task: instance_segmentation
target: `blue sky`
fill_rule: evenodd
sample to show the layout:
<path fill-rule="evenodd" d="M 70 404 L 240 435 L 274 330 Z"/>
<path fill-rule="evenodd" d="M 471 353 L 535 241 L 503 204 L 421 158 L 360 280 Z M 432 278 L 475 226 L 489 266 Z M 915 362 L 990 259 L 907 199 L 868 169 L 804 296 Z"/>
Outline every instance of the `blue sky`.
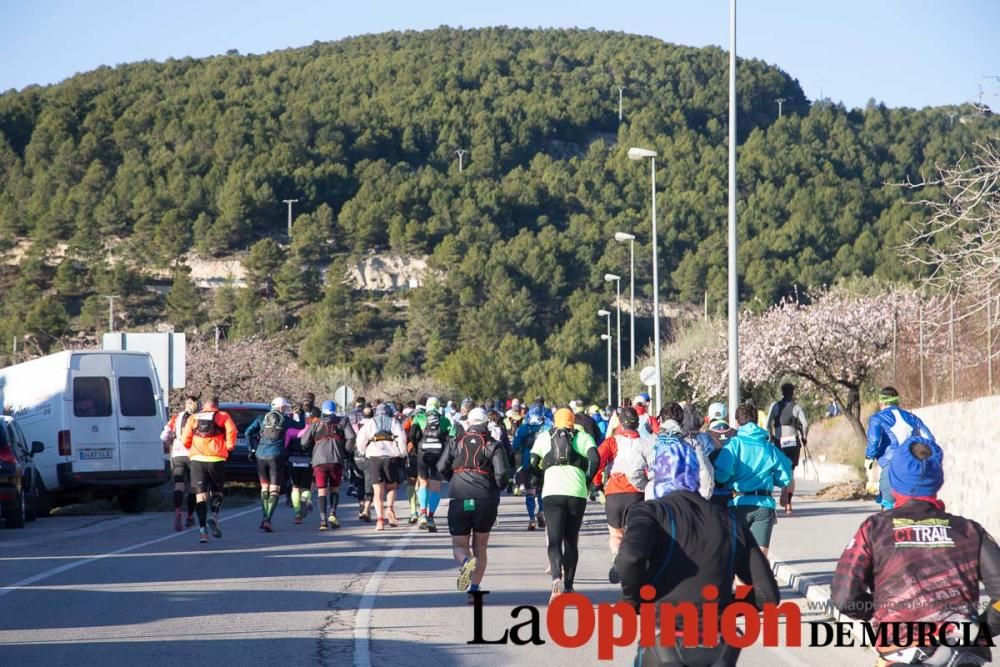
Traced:
<path fill-rule="evenodd" d="M 242 53 L 258 53 L 391 29 L 426 29 L 443 25 L 460 26 L 589 27 L 652 35 L 670 42 L 696 46 L 728 44 L 728 0 L 503 0 L 498 2 L 438 0 L 381 1 L 149 0 L 44 0 L 0 0 L 0 91 L 36 83 L 49 84 L 94 67 L 148 59 L 219 54 L 234 47 Z M 759 58 L 779 66 L 798 79 L 810 100 L 823 95 L 851 106 L 863 106 L 871 96 L 889 105 L 917 107 L 960 103 L 976 98 L 979 85 L 985 89 L 984 101 L 1000 106 L 1000 81 L 983 76 L 1000 76 L 1000 0 L 740 0 L 738 55 Z"/>

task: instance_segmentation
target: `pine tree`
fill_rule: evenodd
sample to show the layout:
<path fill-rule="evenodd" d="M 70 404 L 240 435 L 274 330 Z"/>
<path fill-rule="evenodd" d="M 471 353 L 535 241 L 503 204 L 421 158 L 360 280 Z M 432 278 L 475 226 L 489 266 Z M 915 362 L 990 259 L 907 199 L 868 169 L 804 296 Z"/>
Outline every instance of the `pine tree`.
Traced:
<path fill-rule="evenodd" d="M 71 258 L 66 258 L 59 265 L 53 279 L 53 286 L 61 297 L 74 297 L 79 296 L 83 293 L 87 276 L 87 271 L 83 264 L 76 260 Z"/>
<path fill-rule="evenodd" d="M 274 277 L 282 263 L 284 256 L 282 249 L 274 239 L 266 238 L 259 241 L 252 246 L 248 255 L 241 261 L 245 271 L 248 284 L 252 289 L 269 297 L 273 296 Z"/>
<path fill-rule="evenodd" d="M 318 285 L 319 281 L 317 272 L 312 268 L 303 264 L 297 257 L 293 255 L 283 263 L 280 269 L 274 277 L 275 289 L 279 301 L 287 311 L 294 311 L 309 303 L 314 302 L 318 299 L 319 292 Z"/>
<path fill-rule="evenodd" d="M 182 329 L 195 327 L 202 322 L 202 308 L 201 299 L 196 286 L 190 277 L 190 269 L 185 266 L 178 266 L 174 271 L 172 284 L 166 298 L 166 310 L 168 318 L 174 325 Z"/>
<path fill-rule="evenodd" d="M 316 366 L 322 366 L 344 361 L 353 342 L 352 337 L 351 316 L 353 309 L 351 289 L 344 281 L 345 272 L 343 264 L 338 261 L 331 265 L 327 273 L 326 285 L 323 298 L 312 312 L 309 323 L 309 331 L 301 347 L 301 356 L 306 363 Z"/>
<path fill-rule="evenodd" d="M 67 333 L 69 318 L 64 307 L 58 300 L 50 296 L 41 296 L 28 311 L 25 320 L 26 329 L 34 338 L 40 350 L 44 353 L 48 353 L 61 337 Z"/>

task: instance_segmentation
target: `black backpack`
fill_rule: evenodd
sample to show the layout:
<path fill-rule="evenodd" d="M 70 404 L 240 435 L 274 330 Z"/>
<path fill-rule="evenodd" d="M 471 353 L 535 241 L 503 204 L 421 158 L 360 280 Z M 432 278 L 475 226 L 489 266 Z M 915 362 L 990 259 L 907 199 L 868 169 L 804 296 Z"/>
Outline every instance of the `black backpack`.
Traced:
<path fill-rule="evenodd" d="M 419 447 L 423 450 L 441 451 L 442 447 L 442 443 L 440 431 L 440 417 L 437 412 L 426 412 L 426 424 L 422 431 L 422 435 Z"/>
<path fill-rule="evenodd" d="M 215 437 L 224 434 L 224 429 L 217 424 L 215 420 L 217 412 L 212 411 L 199 413 L 196 417 L 196 426 L 195 431 L 199 436 L 207 438 Z"/>
<path fill-rule="evenodd" d="M 283 414 L 276 410 L 271 410 L 263 417 L 260 438 L 265 441 L 272 442 L 283 439 L 285 430 L 284 427 L 285 419 Z"/>
<path fill-rule="evenodd" d="M 580 455 L 573 446 L 573 439 L 575 434 L 574 430 L 560 428 L 552 431 L 550 436 L 551 442 L 549 450 L 543 460 L 545 467 L 570 465 L 586 471 L 588 467 L 587 459 Z"/>
<path fill-rule="evenodd" d="M 489 434 L 484 432 L 469 430 L 464 433 L 457 442 L 458 448 L 452 468 L 455 473 L 464 472 L 473 472 L 485 475 L 493 475 L 492 463 L 494 442 Z"/>

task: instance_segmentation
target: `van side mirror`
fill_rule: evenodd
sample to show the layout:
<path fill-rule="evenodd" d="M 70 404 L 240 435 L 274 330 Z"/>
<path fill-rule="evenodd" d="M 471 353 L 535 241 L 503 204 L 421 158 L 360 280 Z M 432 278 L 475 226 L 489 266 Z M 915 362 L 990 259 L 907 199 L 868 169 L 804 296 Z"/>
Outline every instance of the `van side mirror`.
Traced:
<path fill-rule="evenodd" d="M 33 441 L 31 445 L 31 454 L 34 455 L 39 454 L 45 450 L 44 443 L 37 441 Z"/>

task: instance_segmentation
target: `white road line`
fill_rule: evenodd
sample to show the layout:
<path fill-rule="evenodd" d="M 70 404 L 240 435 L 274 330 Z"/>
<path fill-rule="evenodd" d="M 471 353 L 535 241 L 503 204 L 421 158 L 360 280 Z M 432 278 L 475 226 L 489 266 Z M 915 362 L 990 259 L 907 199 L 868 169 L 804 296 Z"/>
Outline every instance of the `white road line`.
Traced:
<path fill-rule="evenodd" d="M 103 554 L 88 557 L 65 564 L 26 578 L 4 587 L 0 587 L 0 597 L 75 568 L 118 555 L 138 550 L 151 545 L 195 532 L 195 528 L 179 532 L 174 532 L 164 536 Z M 259 511 L 259 507 L 252 507 L 241 512 L 226 515 L 221 518 L 222 522 Z"/>
<path fill-rule="evenodd" d="M 358 606 L 355 618 L 354 639 L 354 667 L 371 667 L 370 639 L 371 631 L 370 627 L 373 616 L 374 602 L 386 574 L 391 568 L 395 560 L 403 550 L 407 548 L 417 531 L 414 526 L 383 559 L 367 583 Z"/>

